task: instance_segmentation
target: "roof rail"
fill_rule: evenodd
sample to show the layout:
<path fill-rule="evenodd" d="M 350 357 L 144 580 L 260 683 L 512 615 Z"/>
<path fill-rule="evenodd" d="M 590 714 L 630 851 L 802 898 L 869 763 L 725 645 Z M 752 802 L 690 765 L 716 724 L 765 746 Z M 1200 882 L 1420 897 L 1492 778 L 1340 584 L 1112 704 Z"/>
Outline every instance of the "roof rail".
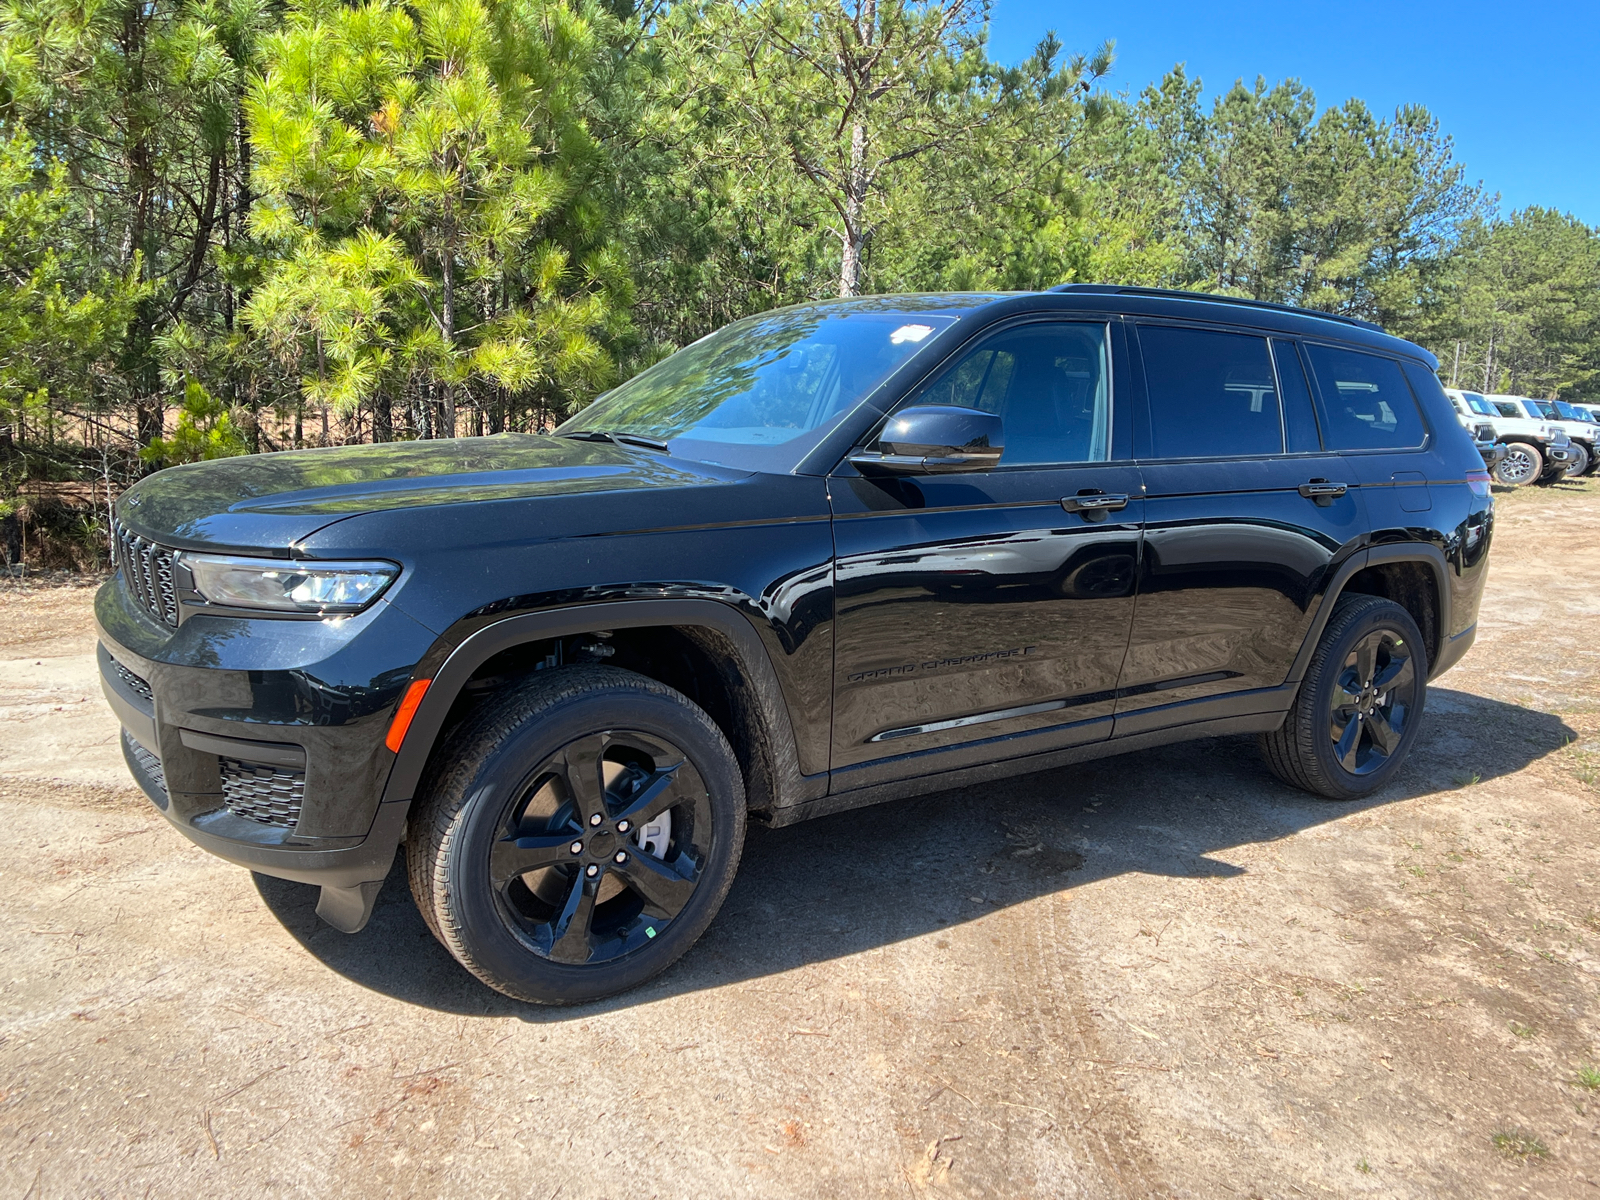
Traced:
<path fill-rule="evenodd" d="M 1112 294 L 1218 303 L 1289 313 L 1343 323 L 1379 332 L 1386 332 L 1379 324 L 1366 320 L 1298 306 L 1231 296 L 1182 290 L 1139 286 L 1091 283 L 1064 283 L 1047 290 L 1055 293 Z"/>

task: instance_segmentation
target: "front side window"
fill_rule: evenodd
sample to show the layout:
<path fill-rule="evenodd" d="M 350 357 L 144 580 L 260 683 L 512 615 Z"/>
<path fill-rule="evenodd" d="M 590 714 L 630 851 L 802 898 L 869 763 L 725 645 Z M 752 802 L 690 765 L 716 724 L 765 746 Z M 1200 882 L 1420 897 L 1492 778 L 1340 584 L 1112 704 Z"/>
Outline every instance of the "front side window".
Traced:
<path fill-rule="evenodd" d="M 1106 461 L 1110 446 L 1110 368 L 1107 329 L 1103 324 L 1051 322 L 1022 325 L 984 340 L 924 385 L 908 402 L 915 405 L 950 405 L 973 408 L 999 415 L 1003 421 L 1004 449 L 1001 466 L 1012 466 Z"/>
<path fill-rule="evenodd" d="M 1310 344 L 1306 347 L 1321 394 L 1324 410 L 1324 441 L 1329 449 L 1350 450 L 1420 447 L 1424 439 L 1424 429 L 1418 407 L 1399 364 L 1391 359 L 1351 350 Z"/>
<path fill-rule="evenodd" d="M 1266 338 L 1246 334 L 1160 326 L 1140 326 L 1139 336 L 1149 398 L 1152 450 L 1156 458 L 1240 457 L 1281 454 L 1285 448 L 1277 384 Z"/>
<path fill-rule="evenodd" d="M 1528 414 L 1524 412 L 1516 405 L 1510 402 L 1496 401 L 1492 402 L 1500 417 L 1526 419 Z"/>

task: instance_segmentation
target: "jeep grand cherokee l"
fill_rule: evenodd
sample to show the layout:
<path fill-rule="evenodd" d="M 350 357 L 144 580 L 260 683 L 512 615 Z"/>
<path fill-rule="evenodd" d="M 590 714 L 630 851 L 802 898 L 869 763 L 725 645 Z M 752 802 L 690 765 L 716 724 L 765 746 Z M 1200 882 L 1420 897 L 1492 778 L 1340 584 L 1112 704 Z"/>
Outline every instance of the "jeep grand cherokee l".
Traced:
<path fill-rule="evenodd" d="M 554 433 L 334 448 L 199 463 L 155 473 L 117 504 L 117 575 L 97 595 L 100 667 L 133 776 L 178 831 L 248 869 L 320 886 L 319 915 L 343 931 L 359 931 L 403 841 L 411 891 L 429 927 L 457 959 L 491 987 L 531 1002 L 582 1002 L 639 984 L 682 956 L 715 916 L 736 870 L 748 820 L 772 826 L 895 798 L 1052 768 L 1070 790 L 1073 764 L 1186 739 L 1253 732 L 1282 780 L 1335 801 L 1363 796 L 1391 781 L 1417 736 L 1428 684 L 1471 646 L 1493 525 L 1488 479 L 1423 350 L 1363 322 L 1216 297 L 1072 285 L 1047 294 L 877 297 L 803 305 L 741 320 L 658 363 L 584 409 Z"/>

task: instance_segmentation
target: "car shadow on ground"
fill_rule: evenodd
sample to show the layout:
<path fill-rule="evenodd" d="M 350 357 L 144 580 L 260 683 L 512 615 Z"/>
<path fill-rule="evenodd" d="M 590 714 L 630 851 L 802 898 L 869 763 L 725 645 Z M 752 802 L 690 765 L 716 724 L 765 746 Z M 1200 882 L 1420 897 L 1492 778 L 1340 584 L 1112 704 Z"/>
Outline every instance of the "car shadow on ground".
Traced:
<path fill-rule="evenodd" d="M 459 966 L 427 930 L 411 900 L 402 860 L 398 857 L 366 929 L 354 937 L 335 931 L 315 917 L 316 888 L 256 875 L 257 891 L 288 932 L 329 967 L 363 986 L 404 1001 L 450 1013 L 559 1021 L 766 976 L 935 932 L 1016 903 L 1129 872 L 1176 877 L 1230 877 L 1245 873 L 1226 856 L 1230 848 L 1286 837 L 1319 824 L 1422 794 L 1463 787 L 1515 772 L 1574 739 L 1560 717 L 1450 689 L 1431 688 L 1424 730 L 1398 780 L 1373 797 L 1351 804 L 1330 803 L 1288 788 L 1269 774 L 1251 736 L 1208 739 L 867 808 L 776 830 L 752 827 L 737 879 L 714 925 L 681 962 L 647 986 L 596 1005 L 560 1010 L 520 1004 L 488 989 Z"/>

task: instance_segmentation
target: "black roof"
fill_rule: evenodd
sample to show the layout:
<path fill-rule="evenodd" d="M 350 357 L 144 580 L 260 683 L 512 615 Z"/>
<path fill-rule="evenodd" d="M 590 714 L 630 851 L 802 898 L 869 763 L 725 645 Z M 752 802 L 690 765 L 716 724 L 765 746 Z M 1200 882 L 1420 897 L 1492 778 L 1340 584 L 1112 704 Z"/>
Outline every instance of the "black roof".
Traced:
<path fill-rule="evenodd" d="M 1052 292 L 1065 293 L 1131 295 L 1232 305 L 1283 312 L 1338 322 L 1382 333 L 1384 329 L 1376 323 L 1361 319 L 1298 306 L 1218 294 L 1140 286 L 1090 283 L 1066 283 L 1047 289 Z"/>

